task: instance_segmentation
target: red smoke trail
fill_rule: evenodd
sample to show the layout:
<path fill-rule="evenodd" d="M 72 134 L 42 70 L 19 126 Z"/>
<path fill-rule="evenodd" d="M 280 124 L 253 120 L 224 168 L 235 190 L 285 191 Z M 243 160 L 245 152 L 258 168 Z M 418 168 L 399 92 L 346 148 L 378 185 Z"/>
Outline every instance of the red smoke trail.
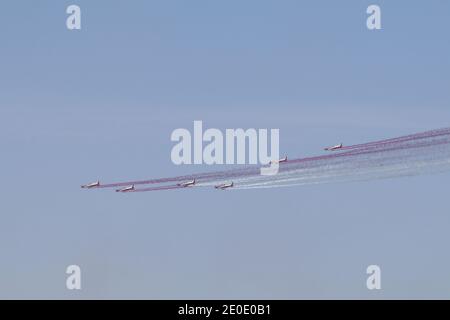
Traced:
<path fill-rule="evenodd" d="M 311 168 L 321 166 L 324 160 L 342 159 L 347 162 L 349 157 L 354 157 L 360 155 L 386 152 L 391 151 L 411 149 L 434 145 L 450 143 L 445 137 L 439 140 L 435 138 L 450 135 L 450 128 L 445 128 L 399 137 L 345 147 L 339 150 L 325 155 L 296 159 L 290 160 L 284 163 L 280 163 L 280 172 L 305 168 Z M 195 178 L 197 182 L 208 182 L 236 178 L 242 178 L 256 176 L 260 174 L 260 168 L 251 167 L 253 168 L 246 168 L 234 169 L 226 171 L 220 171 L 165 178 L 122 182 L 100 185 L 98 188 L 120 187 L 132 185 L 159 184 L 173 182 L 179 182 L 191 180 Z M 178 186 L 170 185 L 168 186 L 163 186 L 140 189 L 136 189 L 134 192 L 151 191 L 177 189 L 182 188 Z"/>
<path fill-rule="evenodd" d="M 445 128 L 443 129 L 439 129 L 408 135 L 395 138 L 386 139 L 372 142 L 347 146 L 342 147 L 340 150 L 346 150 L 365 147 L 368 147 L 381 144 L 402 142 L 411 141 L 419 139 L 424 139 L 450 134 L 450 128 Z"/>
<path fill-rule="evenodd" d="M 184 188 L 176 185 L 170 185 L 168 186 L 153 187 L 137 189 L 129 192 L 142 192 L 157 191 L 166 190 L 179 189 Z"/>

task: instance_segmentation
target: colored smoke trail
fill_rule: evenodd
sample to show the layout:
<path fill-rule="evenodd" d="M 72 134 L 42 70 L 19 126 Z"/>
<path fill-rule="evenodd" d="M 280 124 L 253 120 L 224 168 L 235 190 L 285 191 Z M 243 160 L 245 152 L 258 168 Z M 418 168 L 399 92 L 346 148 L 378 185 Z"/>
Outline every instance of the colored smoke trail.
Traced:
<path fill-rule="evenodd" d="M 195 178 L 197 180 L 205 180 L 218 179 L 233 176 L 239 176 L 247 174 L 255 174 L 259 173 L 259 168 L 242 168 L 238 169 L 234 169 L 225 171 L 220 171 L 187 175 L 165 178 L 161 178 L 145 180 L 141 180 L 121 182 L 116 183 L 102 184 L 96 189 L 107 188 L 124 187 L 132 185 L 141 185 L 158 184 L 174 182 L 182 182 L 191 180 Z"/>
<path fill-rule="evenodd" d="M 182 187 L 175 185 L 170 185 L 166 186 L 152 187 L 146 188 L 136 189 L 132 191 L 126 193 L 141 192 L 155 191 L 170 190 L 177 189 L 181 189 Z"/>
<path fill-rule="evenodd" d="M 338 182 L 370 180 L 440 172 L 450 170 L 450 139 L 446 139 L 418 145 L 410 145 L 397 148 L 379 149 L 373 152 L 367 152 L 351 155 L 346 157 L 346 161 L 324 161 L 316 166 L 294 167 L 269 178 L 255 177 L 251 179 L 243 179 L 236 182 L 236 189 L 266 188 L 294 186 L 312 184 Z"/>
<path fill-rule="evenodd" d="M 233 182 L 235 189 L 269 188 L 335 182 L 369 180 L 427 173 L 432 173 L 450 170 L 450 128 L 444 128 L 395 138 L 348 146 L 333 152 L 318 156 L 297 159 L 293 159 L 280 164 L 278 175 L 268 176 L 260 175 L 260 168 L 253 166 L 236 169 L 156 179 L 122 182 L 102 185 L 98 188 L 118 187 L 133 185 L 159 184 L 152 187 L 136 189 L 131 192 L 137 192 L 180 189 L 184 188 L 175 184 L 195 179 L 196 181 L 195 188 L 202 187 L 209 187 L 219 184 Z"/>
<path fill-rule="evenodd" d="M 352 145 L 350 146 L 345 146 L 340 150 L 348 150 L 358 148 L 368 147 L 372 146 L 381 145 L 388 143 L 397 143 L 429 138 L 447 135 L 450 133 L 450 128 L 442 128 L 444 129 L 439 129 L 418 133 L 399 137 L 381 140 L 373 142 Z"/>

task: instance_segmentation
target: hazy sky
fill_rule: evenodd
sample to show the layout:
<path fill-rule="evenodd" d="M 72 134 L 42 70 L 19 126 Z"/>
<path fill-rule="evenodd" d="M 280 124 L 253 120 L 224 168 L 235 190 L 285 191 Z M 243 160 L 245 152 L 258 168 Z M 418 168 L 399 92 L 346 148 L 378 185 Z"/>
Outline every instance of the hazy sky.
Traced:
<path fill-rule="evenodd" d="M 0 298 L 449 298 L 450 284 L 448 174 L 363 182 L 262 190 L 219 192 L 213 189 L 195 189 L 154 193 L 118 194 L 109 190 L 80 190 L 79 185 L 99 179 L 104 182 L 169 176 L 221 168 L 202 166 L 175 166 L 170 159 L 170 133 L 177 128 L 192 129 L 194 120 L 202 120 L 206 128 L 280 128 L 281 153 L 293 157 L 322 154 L 322 147 L 341 142 L 351 144 L 449 126 L 450 102 L 450 52 L 449 23 L 450 1 L 322 1 L 235 1 L 103 1 L 16 1 L 2 2 L 0 13 Z M 366 287 L 366 266 L 377 263 L 382 269 L 382 290 L 369 292 Z M 77 263 L 82 268 L 82 291 L 66 290 L 66 266 Z M 369 31 L 366 26 L 366 7 L 374 3 L 381 6 L 383 30 Z M 82 7 L 82 30 L 69 31 L 66 27 L 66 7 L 72 3 Z"/>

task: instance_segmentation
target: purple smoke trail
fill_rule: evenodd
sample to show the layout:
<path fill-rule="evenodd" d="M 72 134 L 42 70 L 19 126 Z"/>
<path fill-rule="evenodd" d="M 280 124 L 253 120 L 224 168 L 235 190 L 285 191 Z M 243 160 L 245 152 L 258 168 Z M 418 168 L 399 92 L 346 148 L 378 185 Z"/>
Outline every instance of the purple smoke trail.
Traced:
<path fill-rule="evenodd" d="M 188 175 L 178 176 L 174 177 L 153 179 L 122 182 L 115 183 L 103 184 L 97 187 L 98 189 L 105 188 L 121 187 L 133 185 L 158 184 L 173 182 L 181 182 L 191 180 L 195 178 L 197 180 L 225 177 L 231 173 L 238 175 L 250 171 L 256 172 L 260 169 L 248 168 L 242 168 L 240 169 L 234 169 L 226 171 L 219 171 L 213 172 Z"/>
<path fill-rule="evenodd" d="M 168 186 L 153 187 L 137 189 L 128 192 L 126 193 L 141 192 L 157 191 L 166 190 L 180 189 L 185 188 L 175 185 L 170 185 Z"/>
<path fill-rule="evenodd" d="M 280 164 L 280 172 L 286 172 L 290 170 L 319 167 L 324 162 L 342 159 L 341 161 L 348 161 L 348 157 L 355 157 L 359 155 L 371 154 L 383 152 L 396 151 L 417 148 L 439 144 L 444 144 L 450 142 L 444 138 L 450 134 L 450 128 L 445 128 L 388 139 L 344 147 L 339 151 L 324 155 L 290 160 Z M 250 167 L 244 168 L 196 174 L 165 178 L 123 182 L 100 185 L 98 188 L 102 188 L 119 187 L 132 185 L 161 184 L 172 182 L 180 182 L 190 180 L 195 178 L 198 183 L 205 183 L 228 179 L 259 176 L 260 172 L 260 168 Z M 182 187 L 170 185 L 171 186 L 165 186 L 137 189 L 133 192 L 178 189 Z M 444 137 L 443 139 L 437 140 L 438 137 Z"/>
<path fill-rule="evenodd" d="M 348 163 L 355 157 L 373 154 L 383 154 L 420 148 L 437 146 L 442 145 L 446 145 L 450 143 L 449 137 L 441 139 L 437 139 L 430 141 L 422 141 L 418 143 L 401 144 L 397 145 L 390 143 L 389 147 L 381 149 L 379 148 L 367 148 L 363 150 L 358 149 L 353 151 L 319 157 L 314 157 L 306 159 L 298 159 L 291 162 L 280 168 L 280 173 L 289 173 L 301 169 L 312 169 L 315 167 L 319 167 L 332 164 L 335 166 L 341 163 Z M 246 173 L 238 176 L 234 174 L 229 175 L 221 178 L 232 178 L 232 177 L 241 179 L 246 178 L 258 178 L 262 180 L 265 178 L 257 174 L 250 174 Z M 151 191 L 175 189 L 182 188 L 177 186 L 165 186 L 165 187 L 142 189 L 138 191 Z M 391 160 L 400 159 L 399 155 L 394 154 L 391 158 L 384 156 L 383 160 L 386 161 Z M 340 160 L 342 157 L 341 161 L 334 161 L 333 163 L 318 161 L 316 160 Z M 219 180 L 214 178 L 203 181 L 204 182 L 213 182 Z M 273 178 L 268 177 L 265 181 L 269 181 Z M 301 162 L 297 160 L 308 160 Z M 354 165 L 357 166 L 356 162 Z"/>
<path fill-rule="evenodd" d="M 386 139 L 377 141 L 360 144 L 351 145 L 349 146 L 345 146 L 338 150 L 346 150 L 372 146 L 381 144 L 390 143 L 404 142 L 409 141 L 420 139 L 426 139 L 431 137 L 435 137 L 450 134 L 450 128 L 444 128 L 442 129 L 431 130 L 425 132 L 408 135 L 395 138 Z"/>
<path fill-rule="evenodd" d="M 300 167 L 293 167 L 278 175 L 269 178 L 261 177 L 253 177 L 236 181 L 236 188 L 246 189 L 251 188 L 264 188 L 299 185 L 337 181 L 349 181 L 373 179 L 411 175 L 427 172 L 440 172 L 450 170 L 450 138 L 446 138 L 429 141 L 422 141 L 416 144 L 405 144 L 398 146 L 394 146 L 384 149 L 379 149 L 367 150 L 358 154 L 354 154 L 350 156 L 346 156 L 339 161 L 322 161 L 311 165 L 307 163 Z"/>

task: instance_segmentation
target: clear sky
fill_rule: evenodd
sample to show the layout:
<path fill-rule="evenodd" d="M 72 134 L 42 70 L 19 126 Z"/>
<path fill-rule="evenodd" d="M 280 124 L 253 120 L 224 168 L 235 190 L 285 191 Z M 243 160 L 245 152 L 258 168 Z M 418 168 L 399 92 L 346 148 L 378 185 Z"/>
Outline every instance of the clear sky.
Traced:
<path fill-rule="evenodd" d="M 170 161 L 170 133 L 177 128 L 192 128 L 194 120 L 203 120 L 205 128 L 280 128 L 281 153 L 293 157 L 322 154 L 322 147 L 341 142 L 351 144 L 449 126 L 450 102 L 450 1 L 283 0 L 173 1 L 30 1 L 2 1 L 0 15 L 0 298 L 449 298 L 450 288 L 448 173 L 389 180 L 276 189 L 227 192 L 205 189 L 196 189 L 155 193 L 117 194 L 108 190 L 82 191 L 79 185 L 99 179 L 105 182 L 177 175 L 222 167 L 176 166 Z M 366 287 L 366 266 L 377 263 L 382 269 L 382 290 L 369 292 Z M 67 265 L 78 264 L 82 270 L 82 291 L 68 291 L 65 286 Z M 366 7 L 374 3 L 381 6 L 383 30 L 369 31 L 366 27 Z M 65 25 L 67 5 L 78 4 L 82 11 L 82 30 L 68 31 Z"/>

